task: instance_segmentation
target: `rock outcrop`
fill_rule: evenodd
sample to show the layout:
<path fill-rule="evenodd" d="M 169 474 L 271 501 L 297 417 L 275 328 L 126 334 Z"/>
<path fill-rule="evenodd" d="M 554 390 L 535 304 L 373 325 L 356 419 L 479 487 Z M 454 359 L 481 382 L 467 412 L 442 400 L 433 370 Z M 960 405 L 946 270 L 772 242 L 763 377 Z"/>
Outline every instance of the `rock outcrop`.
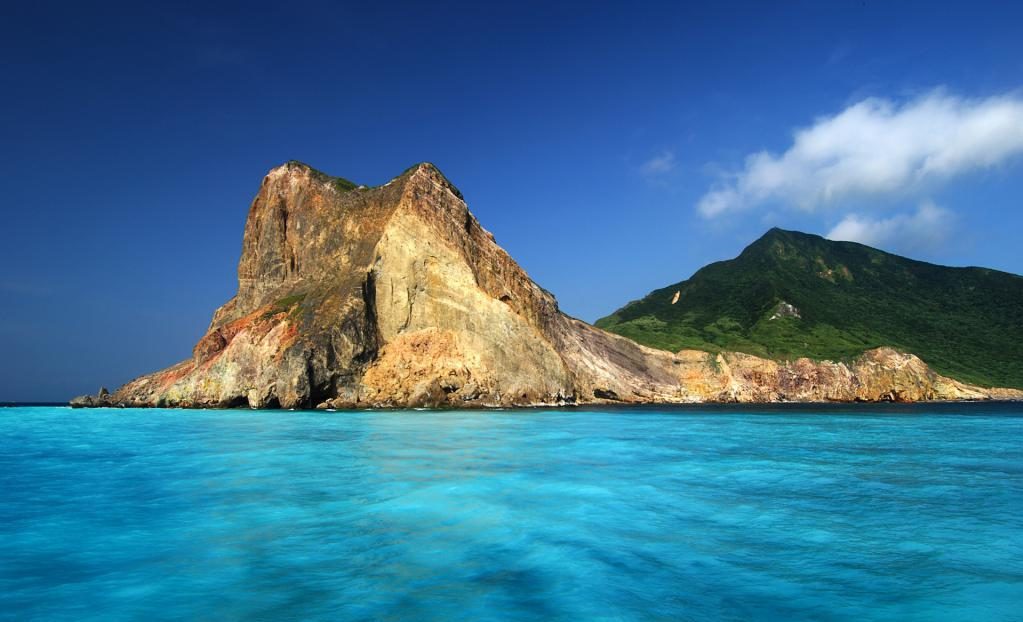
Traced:
<path fill-rule="evenodd" d="M 963 384 L 934 373 L 919 358 L 887 349 L 872 350 L 851 364 L 800 360 L 784 363 L 736 353 L 670 352 L 647 348 L 562 314 L 553 296 L 533 282 L 470 213 L 460 193 L 432 164 L 419 164 L 379 188 L 358 187 L 293 161 L 269 171 L 250 209 L 244 236 L 237 295 L 217 310 L 189 360 L 129 382 L 113 393 L 75 398 L 73 406 L 144 406 L 290 408 L 443 406 L 464 407 L 585 403 L 680 403 L 706 401 L 939 400 L 1020 397 Z"/>

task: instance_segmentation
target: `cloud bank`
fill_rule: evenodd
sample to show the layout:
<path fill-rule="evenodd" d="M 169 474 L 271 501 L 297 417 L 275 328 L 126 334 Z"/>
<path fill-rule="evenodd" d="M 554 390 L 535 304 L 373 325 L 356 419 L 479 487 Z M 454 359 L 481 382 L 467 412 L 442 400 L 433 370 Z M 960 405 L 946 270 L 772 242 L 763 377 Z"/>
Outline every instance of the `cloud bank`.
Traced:
<path fill-rule="evenodd" d="M 954 222 L 954 214 L 930 201 L 923 201 L 914 213 L 896 215 L 886 218 L 869 218 L 854 214 L 849 214 L 827 233 L 826 237 L 831 240 L 852 241 L 876 247 L 886 247 L 894 245 L 909 250 L 933 250 L 939 248 L 950 236 Z"/>
<path fill-rule="evenodd" d="M 961 98 L 938 90 L 901 104 L 885 99 L 872 98 L 858 102 L 835 115 L 818 119 L 811 127 L 795 131 L 792 145 L 780 156 L 763 151 L 747 156 L 744 169 L 726 177 L 699 200 L 697 207 L 702 216 L 712 218 L 768 202 L 782 202 L 805 211 L 815 211 L 846 199 L 903 194 L 971 171 L 995 165 L 1023 151 L 1023 99 L 1017 93 L 980 99 Z M 848 218 L 835 229 L 856 230 L 856 224 L 869 222 Z"/>

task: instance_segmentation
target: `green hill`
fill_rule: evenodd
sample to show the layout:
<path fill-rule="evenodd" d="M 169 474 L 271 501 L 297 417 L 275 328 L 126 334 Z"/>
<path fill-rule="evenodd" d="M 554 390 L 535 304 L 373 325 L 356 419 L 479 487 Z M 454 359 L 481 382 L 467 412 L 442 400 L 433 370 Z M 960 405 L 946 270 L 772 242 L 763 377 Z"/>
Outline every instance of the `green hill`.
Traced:
<path fill-rule="evenodd" d="M 908 259 L 856 243 L 832 241 L 799 232 L 772 229 L 733 259 L 707 265 L 685 281 L 659 289 L 598 321 L 596 325 L 649 346 L 673 351 L 685 348 L 740 351 L 782 360 L 804 356 L 819 359 L 846 360 L 870 348 L 887 345 L 918 355 L 941 374 L 979 385 L 1023 388 L 1023 277 L 984 268 L 950 268 Z M 671 304 L 676 291 L 680 298 Z"/>

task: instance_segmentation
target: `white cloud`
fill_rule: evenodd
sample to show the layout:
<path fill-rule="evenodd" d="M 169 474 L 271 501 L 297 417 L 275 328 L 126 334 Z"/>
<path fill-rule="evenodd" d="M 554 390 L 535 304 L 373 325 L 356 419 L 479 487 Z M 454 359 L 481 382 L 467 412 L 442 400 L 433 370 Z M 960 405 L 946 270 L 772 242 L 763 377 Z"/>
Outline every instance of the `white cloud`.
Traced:
<path fill-rule="evenodd" d="M 934 250 L 947 240 L 952 231 L 954 214 L 930 201 L 923 201 L 915 212 L 899 214 L 886 218 L 873 219 L 854 214 L 847 215 L 826 235 L 827 239 L 859 242 L 870 246 L 886 248 L 894 247 L 903 250 Z"/>
<path fill-rule="evenodd" d="M 651 177 L 665 174 L 674 170 L 677 164 L 674 152 L 666 150 L 649 159 L 640 166 L 640 172 L 645 175 Z"/>
<path fill-rule="evenodd" d="M 938 90 L 899 105 L 889 100 L 874 98 L 861 101 L 832 116 L 818 119 L 811 127 L 796 130 L 792 144 L 781 156 L 762 151 L 748 156 L 743 170 L 729 176 L 699 199 L 698 210 L 708 218 L 770 202 L 781 202 L 805 211 L 814 211 L 846 199 L 911 194 L 936 183 L 970 171 L 995 165 L 1023 151 L 1023 99 L 1017 93 L 980 99 L 960 98 Z"/>

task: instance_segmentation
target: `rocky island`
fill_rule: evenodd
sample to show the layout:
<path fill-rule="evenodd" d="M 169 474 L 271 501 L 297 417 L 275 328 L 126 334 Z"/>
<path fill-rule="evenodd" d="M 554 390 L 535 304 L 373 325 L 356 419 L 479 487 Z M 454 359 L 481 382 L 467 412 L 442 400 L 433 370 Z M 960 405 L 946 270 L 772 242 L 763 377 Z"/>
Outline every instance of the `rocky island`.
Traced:
<path fill-rule="evenodd" d="M 188 360 L 131 381 L 112 393 L 74 398 L 71 406 L 311 408 L 394 407 L 479 407 L 619 403 L 978 400 L 1023 397 L 1019 390 L 982 388 L 938 374 L 918 357 L 889 347 L 874 348 L 848 360 L 772 359 L 735 351 L 657 350 L 562 314 L 553 295 L 534 283 L 472 215 L 460 192 L 431 163 L 418 164 L 382 186 L 370 188 L 324 174 L 300 162 L 289 162 L 267 173 L 248 213 L 238 271 L 238 293 L 219 309 Z"/>

